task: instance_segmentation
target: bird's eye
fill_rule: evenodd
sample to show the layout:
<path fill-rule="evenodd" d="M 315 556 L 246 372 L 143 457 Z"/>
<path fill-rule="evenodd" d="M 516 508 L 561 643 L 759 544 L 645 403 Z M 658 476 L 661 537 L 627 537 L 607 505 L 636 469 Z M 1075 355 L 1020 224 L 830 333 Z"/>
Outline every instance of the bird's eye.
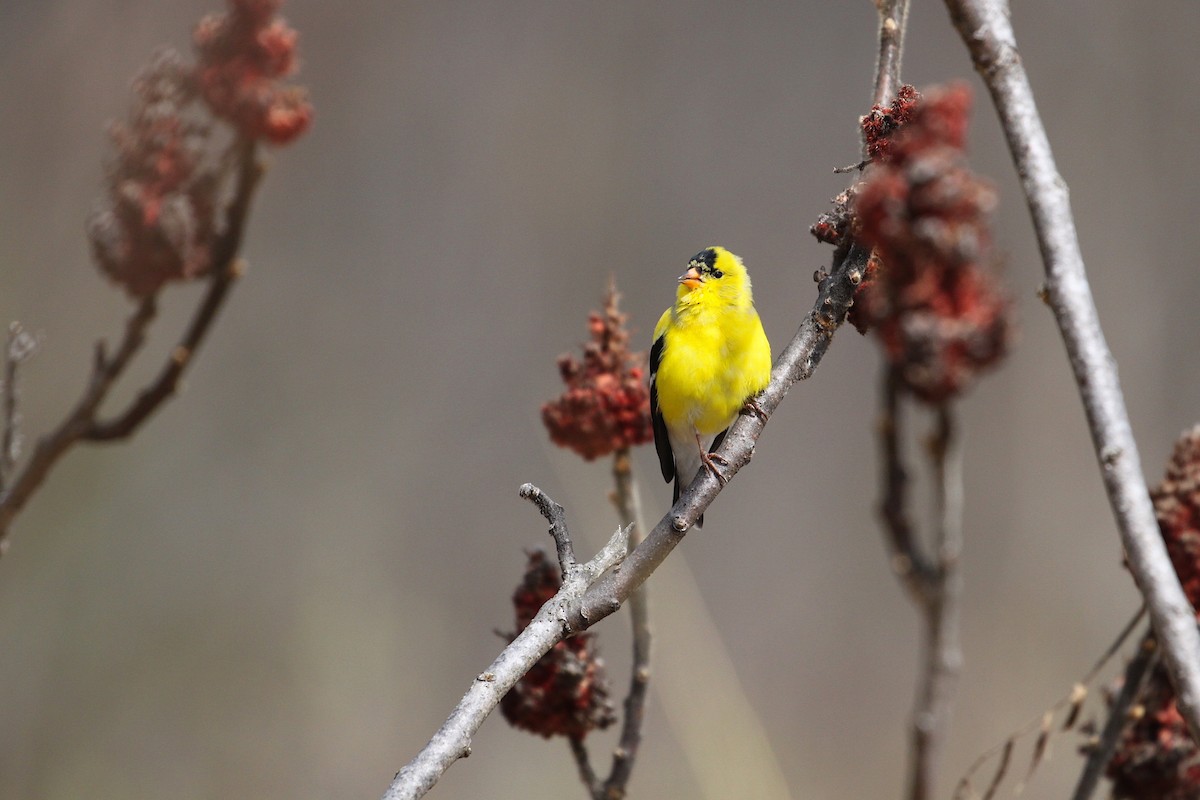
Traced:
<path fill-rule="evenodd" d="M 719 279 L 723 276 L 723 272 L 718 269 L 712 269 L 712 275 L 715 279 Z"/>

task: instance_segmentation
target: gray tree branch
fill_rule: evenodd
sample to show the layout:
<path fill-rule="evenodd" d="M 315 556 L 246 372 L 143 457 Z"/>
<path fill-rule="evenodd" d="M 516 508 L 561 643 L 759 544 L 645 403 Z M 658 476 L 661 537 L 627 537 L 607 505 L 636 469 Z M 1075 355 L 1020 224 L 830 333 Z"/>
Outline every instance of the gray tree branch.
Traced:
<path fill-rule="evenodd" d="M 1083 404 L 1103 480 L 1132 573 L 1144 597 L 1171 679 L 1178 693 L 1178 704 L 1194 739 L 1200 740 L 1200 641 L 1195 612 L 1186 599 L 1166 551 L 1153 510 L 1113 358 L 1103 335 L 1082 256 L 1066 184 L 1059 173 L 1017 46 L 1006 0 L 945 0 L 948 11 L 993 99 L 1027 200 L 1045 268 L 1048 299 L 1063 338 Z"/>

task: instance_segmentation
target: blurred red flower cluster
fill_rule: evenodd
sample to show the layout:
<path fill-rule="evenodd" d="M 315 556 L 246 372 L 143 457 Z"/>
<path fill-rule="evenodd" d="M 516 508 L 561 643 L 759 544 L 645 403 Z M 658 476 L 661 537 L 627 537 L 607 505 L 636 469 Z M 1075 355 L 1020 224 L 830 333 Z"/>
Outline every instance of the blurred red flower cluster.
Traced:
<path fill-rule="evenodd" d="M 591 312 L 588 324 L 591 340 L 584 345 L 582 362 L 569 353 L 559 356 L 558 363 L 561 377 L 567 387 L 562 396 L 542 406 L 542 418 L 554 443 L 571 449 L 587 460 L 651 441 L 653 436 L 645 371 L 646 355 L 629 351 L 629 335 L 625 327 L 626 316 L 618 310 L 619 293 L 610 284 L 603 312 Z"/>
<path fill-rule="evenodd" d="M 1192 800 L 1200 796 L 1200 753 L 1177 706 L 1176 694 L 1161 663 L 1154 671 L 1137 701 L 1143 713 L 1127 728 L 1108 766 L 1107 774 L 1113 781 L 1113 797 L 1119 800 Z M 1163 481 L 1152 492 L 1157 517 L 1168 552 L 1188 598 L 1195 608 L 1200 602 L 1200 425 L 1183 434 L 1177 442 Z"/>
<path fill-rule="evenodd" d="M 275 15 L 283 0 L 230 0 L 228 12 L 206 16 L 195 29 L 194 40 L 200 61 L 197 71 L 199 91 L 215 115 L 229 121 L 248 139 L 263 139 L 274 144 L 288 144 L 311 125 L 313 110 L 302 87 L 284 85 L 279 81 L 295 72 L 297 32 Z"/>
<path fill-rule="evenodd" d="M 136 298 L 154 295 L 167 281 L 196 279 L 210 272 L 213 246 L 218 234 L 223 184 L 237 165 L 236 160 L 221 157 L 213 117 L 226 120 L 239 132 L 239 142 L 265 141 L 275 144 L 290 143 L 310 126 L 313 111 L 302 88 L 281 85 L 280 79 L 294 71 L 297 33 L 275 16 L 280 0 L 230 0 L 230 11 L 203 19 L 194 33 L 200 62 L 194 66 L 172 51 L 161 51 L 134 82 L 134 99 L 126 120 L 110 126 L 115 153 L 107 167 L 106 194 L 88 222 L 89 241 L 99 268 Z"/>
<path fill-rule="evenodd" d="M 176 53 L 162 50 L 134 81 L 135 99 L 126 122 L 111 124 L 110 133 L 116 152 L 107 169 L 108 194 L 89 221 L 88 232 L 93 254 L 100 268 L 135 297 L 153 294 L 168 280 L 196 278 L 208 272 L 215 225 L 215 174 L 204 165 L 210 125 L 203 116 L 188 112 L 195 95 L 190 70 Z"/>
<path fill-rule="evenodd" d="M 937 405 L 963 391 L 979 371 L 996 363 L 1006 352 L 1011 330 L 1009 302 L 992 271 L 991 241 L 988 218 L 996 200 L 992 187 L 968 170 L 964 152 L 971 98 L 967 86 L 954 84 L 919 96 L 908 86 L 886 116 L 877 111 L 863 120 L 874 159 L 866 180 L 853 191 L 852 204 L 857 234 L 876 254 L 856 294 L 850 320 L 862 331 L 873 329 L 882 341 L 885 355 L 906 387 L 918 398 Z"/>
<path fill-rule="evenodd" d="M 875 105 L 870 113 L 861 118 L 860 122 L 868 158 L 873 162 L 886 162 L 891 160 L 891 145 L 893 134 L 911 119 L 921 98 L 915 87 L 905 84 L 900 87 L 894 100 L 886 107 Z"/>

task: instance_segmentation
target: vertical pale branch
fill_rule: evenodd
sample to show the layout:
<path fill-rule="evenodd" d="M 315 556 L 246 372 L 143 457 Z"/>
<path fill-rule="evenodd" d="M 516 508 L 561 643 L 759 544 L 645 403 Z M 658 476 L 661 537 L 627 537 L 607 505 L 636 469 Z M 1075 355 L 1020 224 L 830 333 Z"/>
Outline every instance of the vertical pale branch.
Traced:
<path fill-rule="evenodd" d="M 1200 741 L 1200 640 L 1195 613 L 1183 592 L 1164 545 L 1153 510 L 1113 358 L 1104 337 L 1082 257 L 1066 183 L 1060 175 L 1016 44 L 1008 3 L 1003 0 L 946 0 L 948 11 L 992 97 L 1026 197 L 1045 268 L 1047 296 L 1062 336 L 1087 418 L 1098 463 L 1131 570 L 1144 597 L 1172 681 L 1178 693 L 1178 704 L 1194 739 Z"/>

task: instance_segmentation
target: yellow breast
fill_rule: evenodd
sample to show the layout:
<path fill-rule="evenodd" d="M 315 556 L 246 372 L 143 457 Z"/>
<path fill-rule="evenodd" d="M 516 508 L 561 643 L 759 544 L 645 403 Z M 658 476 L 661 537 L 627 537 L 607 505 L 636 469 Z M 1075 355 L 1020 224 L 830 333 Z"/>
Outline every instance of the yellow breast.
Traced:
<path fill-rule="evenodd" d="M 770 380 L 770 348 L 758 316 L 752 306 L 747 308 L 706 309 L 684 314 L 669 310 L 674 317 L 665 330 L 665 342 L 656 377 L 659 407 L 667 425 L 673 428 L 691 427 L 704 436 L 715 435 L 730 425 L 747 398 L 764 389 Z"/>

